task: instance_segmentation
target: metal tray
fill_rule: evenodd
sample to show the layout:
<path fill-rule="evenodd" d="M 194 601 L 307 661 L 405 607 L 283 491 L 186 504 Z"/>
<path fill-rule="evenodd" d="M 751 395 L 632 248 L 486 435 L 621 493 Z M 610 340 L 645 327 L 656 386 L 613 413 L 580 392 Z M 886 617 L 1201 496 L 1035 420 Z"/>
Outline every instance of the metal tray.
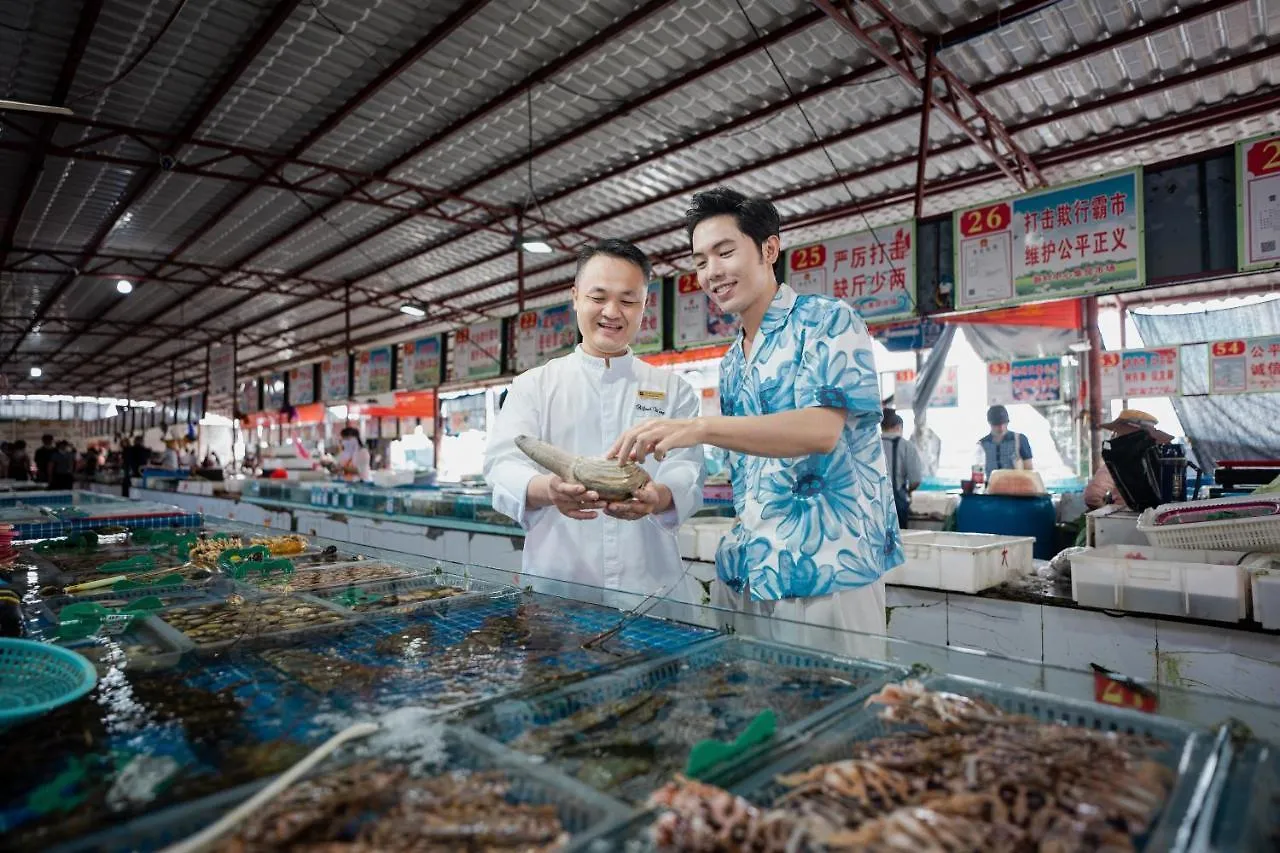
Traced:
<path fill-rule="evenodd" d="M 1253 742 L 1240 747 L 1231 746 L 1225 752 L 1232 757 L 1220 770 L 1211 804 L 1196 831 L 1196 837 L 1191 849 L 1197 853 L 1226 853 L 1230 851 L 1272 851 L 1280 849 L 1280 747 L 1272 744 Z"/>
<path fill-rule="evenodd" d="M 545 755 L 547 763 L 624 801 L 641 804 L 649 794 L 683 770 L 690 749 L 703 739 L 733 740 L 759 712 L 771 707 L 779 718 L 775 738 L 702 778 L 712 783 L 763 756 L 770 748 L 814 727 L 852 697 L 860 700 L 885 683 L 907 676 L 907 669 L 876 662 L 843 659 L 792 646 L 738 637 L 721 637 L 698 643 L 667 657 L 634 665 L 532 698 L 494 700 L 466 719 L 465 724 L 513 749 Z M 613 722 L 604 740 L 594 737 L 593 755 L 562 757 L 550 741 L 537 742 L 540 731 L 577 714 L 591 716 L 595 734 L 606 720 Z M 607 750 L 615 738 L 624 741 L 618 748 L 632 752 L 638 745 L 657 745 L 646 770 L 624 778 L 612 778 L 600 769 L 616 765 Z M 555 739 L 563 747 L 587 747 L 587 740 L 580 732 Z M 595 714 L 613 704 L 614 714 Z M 616 716 L 633 707 L 637 716 Z M 648 702 L 661 702 L 656 710 Z"/>
<path fill-rule="evenodd" d="M 232 639 L 201 642 L 190 637 L 178 627 L 169 622 L 175 612 L 192 608 L 179 606 L 163 609 L 160 617 L 167 627 L 182 636 L 186 649 L 199 654 L 219 653 L 232 647 L 249 649 L 293 644 L 302 638 L 341 631 L 361 620 L 329 602 L 304 593 L 294 593 L 288 596 L 265 596 L 260 593 L 255 596 L 245 596 L 244 606 L 253 607 L 275 598 L 287 598 L 295 600 L 300 604 L 319 607 L 337 613 L 341 618 L 335 621 L 278 631 L 251 631 Z M 208 608 L 214 604 L 201 605 Z"/>
<path fill-rule="evenodd" d="M 101 672 L 118 667 L 131 672 L 147 672 L 171 668 L 177 665 L 187 648 L 187 639 L 153 615 L 139 621 L 117 638 L 87 638 L 57 645 L 80 654 L 94 663 Z"/>
<path fill-rule="evenodd" d="M 438 774 L 473 771 L 502 771 L 512 783 L 508 799 L 515 802 L 554 806 L 564 830 L 575 835 L 623 818 L 629 813 L 629 808 L 572 780 L 538 766 L 465 729 L 447 726 L 443 730 L 449 758 L 437 770 Z M 267 785 L 266 779 L 168 809 L 51 849 L 46 853 L 83 853 L 106 850 L 151 853 L 177 843 L 200 831 Z M 331 772 L 353 759 L 341 753 L 320 765 L 317 773 Z"/>
<path fill-rule="evenodd" d="M 1212 781 L 1212 768 L 1207 763 L 1214 749 L 1209 734 L 1191 725 L 1163 717 L 956 676 L 937 675 L 921 679 L 927 688 L 986 699 L 1009 713 L 1025 715 L 1043 722 L 1150 736 L 1168 742 L 1169 748 L 1152 757 L 1174 770 L 1178 777 L 1148 836 L 1136 840 L 1138 850 L 1150 853 L 1177 853 L 1188 850 L 1192 831 Z M 758 769 L 728 786 L 728 790 L 761 807 L 768 807 L 786 790 L 775 781 L 777 776 L 849 757 L 849 745 L 904 730 L 879 719 L 877 707 L 862 708 L 863 699 L 852 699 L 833 711 L 827 724 L 802 743 L 781 745 L 762 761 Z M 594 853 L 619 850 L 646 851 L 654 849 L 647 836 L 657 811 L 638 814 L 615 827 L 600 829 L 577 848 Z"/>
<path fill-rule="evenodd" d="M 482 581 L 445 572 L 391 580 L 352 584 L 340 587 L 330 587 L 311 593 L 347 612 L 372 617 L 393 613 L 409 613 L 423 609 L 446 607 L 467 602 L 519 595 L 515 587 Z M 356 590 L 385 597 L 440 587 L 458 587 L 464 591 L 449 597 L 393 604 L 378 602 L 365 607 L 348 605 L 343 599 L 349 590 Z"/>

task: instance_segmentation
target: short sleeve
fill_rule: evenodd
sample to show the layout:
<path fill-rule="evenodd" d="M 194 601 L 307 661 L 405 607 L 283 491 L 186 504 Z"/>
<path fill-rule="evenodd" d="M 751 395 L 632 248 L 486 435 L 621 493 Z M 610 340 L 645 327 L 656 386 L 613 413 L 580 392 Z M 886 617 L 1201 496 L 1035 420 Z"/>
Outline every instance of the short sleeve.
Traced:
<path fill-rule="evenodd" d="M 795 382 L 796 408 L 821 407 L 838 408 L 855 415 L 882 414 L 879 385 L 870 336 L 864 323 L 847 303 L 825 299 L 823 307 L 812 322 L 803 322 L 803 354 Z"/>
<path fill-rule="evenodd" d="M 1033 456 L 1030 444 L 1025 434 L 1019 433 L 1019 457 L 1024 460 L 1032 459 Z"/>

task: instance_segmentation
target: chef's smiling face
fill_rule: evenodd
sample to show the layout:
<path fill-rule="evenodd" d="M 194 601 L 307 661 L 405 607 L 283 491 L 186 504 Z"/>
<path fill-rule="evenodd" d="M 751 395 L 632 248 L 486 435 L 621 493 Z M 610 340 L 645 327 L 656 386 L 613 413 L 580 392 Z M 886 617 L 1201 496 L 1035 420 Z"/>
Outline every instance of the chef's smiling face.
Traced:
<path fill-rule="evenodd" d="M 582 267 L 573 289 L 573 303 L 585 351 L 596 358 L 623 354 L 630 345 L 640 327 L 647 291 L 647 282 L 643 271 L 635 263 L 616 257 L 600 254 L 593 257 Z"/>
<path fill-rule="evenodd" d="M 729 214 L 709 218 L 697 224 L 692 236 L 692 253 L 699 284 L 724 313 L 740 314 L 763 302 L 766 308 L 776 289 L 772 268 L 780 249 L 779 238 L 771 237 L 763 244 L 758 244 L 740 229 L 735 218 Z"/>

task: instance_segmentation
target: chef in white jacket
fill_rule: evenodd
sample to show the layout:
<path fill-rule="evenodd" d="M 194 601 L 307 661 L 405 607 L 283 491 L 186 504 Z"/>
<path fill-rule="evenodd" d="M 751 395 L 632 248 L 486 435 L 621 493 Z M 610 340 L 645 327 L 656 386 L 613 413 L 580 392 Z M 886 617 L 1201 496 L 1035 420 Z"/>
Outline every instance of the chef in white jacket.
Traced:
<path fill-rule="evenodd" d="M 534 436 L 573 454 L 602 456 L 621 432 L 649 418 L 692 418 L 700 412 L 700 400 L 691 386 L 673 373 L 647 364 L 634 356 L 629 346 L 640 329 L 651 271 L 647 257 L 635 246 L 622 240 L 604 240 L 580 252 L 572 300 L 583 341 L 573 352 L 516 377 L 488 438 L 484 474 L 493 491 L 493 505 L 526 529 L 522 563 L 525 574 L 645 595 L 656 592 L 684 601 L 698 601 L 699 588 L 679 556 L 677 527 L 702 505 L 703 449 L 696 445 L 643 464 L 654 480 L 629 502 L 607 503 L 581 485 L 566 482 L 533 462 L 514 445 L 518 435 Z"/>

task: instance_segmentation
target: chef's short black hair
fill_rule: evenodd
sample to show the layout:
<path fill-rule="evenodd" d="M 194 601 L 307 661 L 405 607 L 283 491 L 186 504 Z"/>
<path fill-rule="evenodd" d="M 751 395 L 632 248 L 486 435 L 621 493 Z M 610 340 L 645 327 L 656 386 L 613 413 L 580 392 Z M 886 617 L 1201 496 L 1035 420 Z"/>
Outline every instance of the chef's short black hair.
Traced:
<path fill-rule="evenodd" d="M 780 237 L 781 218 L 776 206 L 764 197 L 750 196 L 727 187 L 715 187 L 706 191 L 695 193 L 692 197 L 690 206 L 686 214 L 686 232 L 691 242 L 696 226 L 708 219 L 723 215 L 733 216 L 740 231 L 749 236 L 759 248 L 771 237 Z"/>
<path fill-rule="evenodd" d="M 596 256 L 602 255 L 617 258 L 631 263 L 640 268 L 647 283 L 652 277 L 652 266 L 646 254 L 635 245 L 625 240 L 614 238 L 607 238 L 584 247 L 578 253 L 575 274 L 575 280 L 589 261 Z"/>

